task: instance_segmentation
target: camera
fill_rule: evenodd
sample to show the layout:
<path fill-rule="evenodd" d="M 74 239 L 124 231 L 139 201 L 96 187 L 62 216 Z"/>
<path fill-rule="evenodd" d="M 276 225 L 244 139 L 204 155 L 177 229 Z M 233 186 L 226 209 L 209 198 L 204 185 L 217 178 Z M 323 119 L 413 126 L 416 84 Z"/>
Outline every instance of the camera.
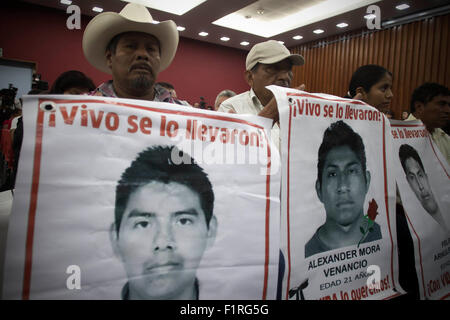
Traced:
<path fill-rule="evenodd" d="M 0 90 L 1 105 L 2 107 L 6 107 L 13 108 L 15 99 L 18 89 L 11 84 L 9 84 L 9 87 Z"/>
<path fill-rule="evenodd" d="M 32 89 L 36 89 L 41 90 L 43 91 L 48 90 L 49 87 L 48 82 L 44 81 L 41 80 L 41 74 L 33 74 L 32 83 Z"/>

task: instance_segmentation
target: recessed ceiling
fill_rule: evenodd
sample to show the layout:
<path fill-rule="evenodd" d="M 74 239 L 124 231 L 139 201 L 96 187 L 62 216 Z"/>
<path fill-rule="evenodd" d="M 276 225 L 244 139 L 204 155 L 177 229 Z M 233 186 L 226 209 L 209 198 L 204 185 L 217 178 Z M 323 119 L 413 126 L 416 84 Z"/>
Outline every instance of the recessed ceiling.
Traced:
<path fill-rule="evenodd" d="M 254 44 L 271 39 L 282 41 L 288 48 L 305 43 L 340 34 L 353 30 L 367 28 L 367 23 L 364 17 L 368 12 L 369 5 L 374 4 L 380 8 L 382 22 L 440 7 L 449 8 L 448 0 L 308 0 L 156 0 L 131 0 L 129 1 L 144 3 L 148 6 L 153 18 L 158 21 L 173 20 L 179 27 L 180 36 L 201 41 L 244 50 L 249 50 Z M 73 5 L 79 6 L 83 15 L 94 16 L 100 13 L 92 11 L 93 7 L 103 8 L 103 12 L 111 11 L 118 12 L 127 4 L 122 0 L 71 0 Z M 66 11 L 68 4 L 63 4 L 58 0 L 19 0 L 28 3 L 55 8 Z M 246 20 L 244 25 L 237 25 L 223 22 L 232 16 L 238 16 Z M 410 6 L 403 10 L 396 9 L 396 7 L 405 3 Z M 313 33 L 319 29 L 324 31 L 321 33 Z M 348 25 L 344 27 L 337 27 L 344 24 Z M 225 41 L 220 39 L 229 38 Z"/>
<path fill-rule="evenodd" d="M 208 0 L 169 0 L 171 1 L 165 0 L 120 0 L 122 1 L 132 3 L 140 4 L 152 9 L 154 9 L 170 13 L 178 15 L 182 15 L 201 4 Z"/>
<path fill-rule="evenodd" d="M 311 0 L 260 0 L 215 21 L 212 23 L 220 26 L 249 33 L 266 38 L 272 37 L 288 31 L 302 27 L 356 9 L 378 2 L 380 2 L 380 0 Z"/>

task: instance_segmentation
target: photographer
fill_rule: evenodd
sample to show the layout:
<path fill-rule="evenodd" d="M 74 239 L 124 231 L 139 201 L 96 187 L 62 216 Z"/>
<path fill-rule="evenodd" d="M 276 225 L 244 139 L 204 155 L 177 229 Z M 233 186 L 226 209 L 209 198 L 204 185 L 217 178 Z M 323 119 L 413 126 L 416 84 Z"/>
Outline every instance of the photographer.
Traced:
<path fill-rule="evenodd" d="M 13 118 L 17 115 L 19 108 L 16 108 L 15 99 L 17 93 L 17 89 L 11 83 L 8 88 L 0 90 L 0 97 L 1 101 L 0 110 L 1 135 L 0 170 L 0 191 L 11 189 L 12 185 L 12 179 L 13 157 L 12 142 L 9 129 Z"/>

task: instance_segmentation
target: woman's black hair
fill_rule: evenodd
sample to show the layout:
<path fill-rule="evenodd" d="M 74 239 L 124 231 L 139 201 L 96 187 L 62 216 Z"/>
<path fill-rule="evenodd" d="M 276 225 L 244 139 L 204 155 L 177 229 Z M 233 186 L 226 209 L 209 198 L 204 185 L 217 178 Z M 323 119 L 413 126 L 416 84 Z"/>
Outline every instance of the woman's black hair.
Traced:
<path fill-rule="evenodd" d="M 79 88 L 88 89 L 88 91 L 92 91 L 96 88 L 92 80 L 83 73 L 79 71 L 75 70 L 71 70 L 63 73 L 56 79 L 51 88 L 49 94 L 63 94 L 67 89 L 74 88 Z"/>
<path fill-rule="evenodd" d="M 372 86 L 379 82 L 383 78 L 386 73 L 392 77 L 392 73 L 385 69 L 385 68 L 378 65 L 370 64 L 372 65 L 366 65 L 359 67 L 353 74 L 349 86 L 349 91 L 350 97 L 354 97 L 356 94 L 356 88 L 361 87 L 366 91 L 364 92 L 369 92 Z"/>

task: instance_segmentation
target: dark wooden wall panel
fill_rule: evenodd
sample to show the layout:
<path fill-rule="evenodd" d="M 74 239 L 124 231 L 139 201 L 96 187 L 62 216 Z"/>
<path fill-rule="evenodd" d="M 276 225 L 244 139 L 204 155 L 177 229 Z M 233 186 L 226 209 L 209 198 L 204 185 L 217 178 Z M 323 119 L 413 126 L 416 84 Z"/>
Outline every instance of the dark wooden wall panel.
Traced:
<path fill-rule="evenodd" d="M 302 54 L 305 58 L 306 62 L 304 66 L 294 68 L 294 78 L 293 85 L 306 84 L 306 90 L 310 92 L 321 92 L 344 96 L 348 90 L 348 86 L 352 73 L 360 66 L 366 64 L 378 64 L 383 66 L 393 73 L 393 88 L 394 96 L 391 106 L 396 118 L 400 118 L 401 112 L 409 109 L 409 101 L 413 90 L 424 82 L 431 81 L 450 86 L 450 63 L 448 58 L 450 54 L 450 15 L 448 14 L 377 31 L 361 30 L 344 35 L 336 36 L 315 42 L 308 43 L 291 48 L 291 52 Z"/>

